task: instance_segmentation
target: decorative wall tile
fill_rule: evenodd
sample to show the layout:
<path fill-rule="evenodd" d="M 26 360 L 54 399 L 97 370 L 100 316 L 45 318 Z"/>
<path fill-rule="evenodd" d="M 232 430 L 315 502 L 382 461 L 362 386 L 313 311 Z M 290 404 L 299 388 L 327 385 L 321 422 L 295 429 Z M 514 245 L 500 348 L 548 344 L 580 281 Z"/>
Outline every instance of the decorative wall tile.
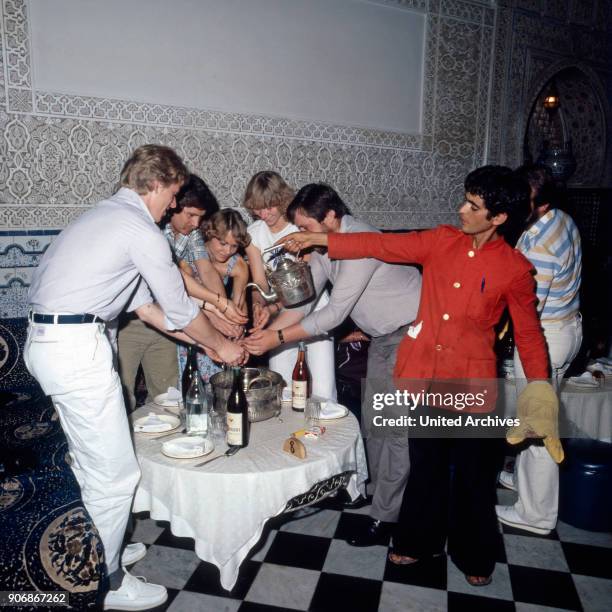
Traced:
<path fill-rule="evenodd" d="M 6 49 L 5 58 L 6 62 L 7 82 L 8 86 L 31 88 L 30 56 L 27 20 L 27 4 L 22 0 L 4 0 L 3 20 L 3 29 L 5 37 L 4 43 Z"/>
<path fill-rule="evenodd" d="M 33 274 L 44 252 L 59 231 L 21 230 L 0 231 L 0 318 L 23 317 L 27 315 L 27 294 Z"/>
<path fill-rule="evenodd" d="M 464 21 L 480 24 L 483 22 L 485 7 L 477 4 L 472 4 L 458 0 L 442 0 L 440 7 L 440 12 L 443 16 L 455 18 Z"/>

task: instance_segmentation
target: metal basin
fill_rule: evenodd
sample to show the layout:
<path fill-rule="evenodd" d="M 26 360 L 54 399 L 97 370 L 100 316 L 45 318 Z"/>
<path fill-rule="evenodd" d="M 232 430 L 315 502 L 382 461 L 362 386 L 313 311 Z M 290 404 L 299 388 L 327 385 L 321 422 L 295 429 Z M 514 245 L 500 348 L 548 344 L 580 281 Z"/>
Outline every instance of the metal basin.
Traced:
<path fill-rule="evenodd" d="M 249 422 L 262 421 L 279 415 L 281 410 L 281 401 L 282 389 L 285 383 L 281 375 L 266 368 L 242 368 L 242 381 L 248 404 Z M 214 375 L 209 379 L 213 390 L 215 411 L 220 414 L 225 415 L 233 380 L 233 374 L 231 370 L 225 370 Z"/>

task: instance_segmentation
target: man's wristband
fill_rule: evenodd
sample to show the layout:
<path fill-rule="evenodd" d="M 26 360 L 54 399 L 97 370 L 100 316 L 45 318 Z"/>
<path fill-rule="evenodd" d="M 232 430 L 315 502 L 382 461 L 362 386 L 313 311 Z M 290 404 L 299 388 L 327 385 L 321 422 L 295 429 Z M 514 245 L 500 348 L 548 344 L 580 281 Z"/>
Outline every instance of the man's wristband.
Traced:
<path fill-rule="evenodd" d="M 280 329 L 276 331 L 278 332 L 277 333 L 280 345 L 284 344 L 285 342 L 284 336 L 282 330 Z"/>

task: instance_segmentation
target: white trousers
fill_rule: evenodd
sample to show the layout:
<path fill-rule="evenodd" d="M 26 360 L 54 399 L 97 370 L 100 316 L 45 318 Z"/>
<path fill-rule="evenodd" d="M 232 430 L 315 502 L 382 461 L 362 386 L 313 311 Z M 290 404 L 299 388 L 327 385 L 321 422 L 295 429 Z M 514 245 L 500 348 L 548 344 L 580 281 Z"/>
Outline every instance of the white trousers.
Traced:
<path fill-rule="evenodd" d="M 113 352 L 102 323 L 57 325 L 30 323 L 24 354 L 25 363 L 46 394 L 51 397 L 67 439 L 72 461 L 72 469 L 80 486 L 83 501 L 100 535 L 103 544 L 109 575 L 119 568 L 121 546 L 130 512 L 134 491 L 140 477 L 140 471 L 134 452 L 119 377 L 113 366 Z"/>
<path fill-rule="evenodd" d="M 312 394 L 322 398 L 337 400 L 337 395 L 335 375 L 334 344 L 333 338 L 323 337 L 323 338 L 306 341 L 308 366 L 312 377 Z M 283 346 L 269 352 L 269 368 L 281 375 L 291 390 L 291 384 L 293 369 L 296 364 L 298 352 L 297 343 L 293 343 L 287 347 Z M 319 297 L 314 310 L 320 310 L 329 303 L 329 296 L 326 290 Z"/>
<path fill-rule="evenodd" d="M 559 480 L 558 467 L 544 446 L 534 443 L 517 455 L 514 474 L 518 495 L 518 499 L 514 507 L 521 521 L 532 526 L 551 530 L 555 528 L 558 514 Z M 582 340 L 582 326 L 580 314 L 573 321 L 562 324 L 551 324 L 541 323 L 548 348 L 552 374 L 552 382 L 558 392 L 564 374 L 579 351 Z M 514 368 L 517 381 L 517 390 L 519 394 L 526 381 L 524 371 L 517 351 L 514 353 Z"/>

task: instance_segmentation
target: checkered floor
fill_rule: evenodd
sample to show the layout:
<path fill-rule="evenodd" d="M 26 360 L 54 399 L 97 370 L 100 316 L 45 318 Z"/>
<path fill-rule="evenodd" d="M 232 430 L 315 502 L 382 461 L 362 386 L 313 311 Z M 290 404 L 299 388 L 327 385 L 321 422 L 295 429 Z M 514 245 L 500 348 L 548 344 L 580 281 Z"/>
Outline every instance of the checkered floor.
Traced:
<path fill-rule="evenodd" d="M 397 567 L 386 561 L 388 546 L 357 548 L 348 546 L 344 539 L 352 528 L 367 520 L 368 507 L 353 511 L 341 510 L 337 501 L 331 500 L 292 516 L 273 519 L 259 545 L 242 565 L 238 582 L 230 593 L 220 587 L 218 570 L 212 565 L 200 561 L 193 552 L 193 540 L 172 536 L 168 523 L 152 521 L 146 514 L 139 515 L 132 539 L 149 545 L 147 556 L 131 568 L 131 572 L 168 587 L 169 601 L 160 610 L 179 612 L 317 610 L 344 611 L 420 611 L 429 610 L 538 611 L 562 609 L 609 612 L 612 608 L 612 534 L 586 532 L 561 523 L 551 535 L 543 537 L 503 527 L 504 550 L 500 553 L 492 584 L 479 588 L 470 587 L 455 566 L 444 557 L 407 567 Z M 499 503 L 513 503 L 515 493 L 499 489 Z"/>

